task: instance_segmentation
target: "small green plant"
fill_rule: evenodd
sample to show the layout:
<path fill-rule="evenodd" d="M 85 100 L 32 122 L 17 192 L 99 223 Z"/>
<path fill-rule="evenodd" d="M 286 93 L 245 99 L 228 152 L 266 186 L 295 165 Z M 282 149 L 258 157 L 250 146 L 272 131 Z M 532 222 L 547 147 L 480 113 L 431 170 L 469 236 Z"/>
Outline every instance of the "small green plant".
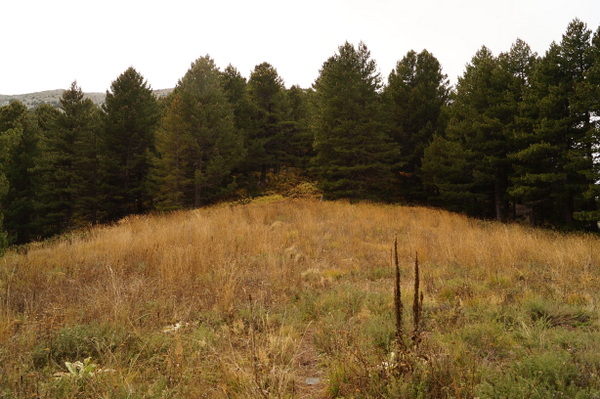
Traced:
<path fill-rule="evenodd" d="M 83 362 L 79 361 L 73 362 L 65 362 L 65 365 L 68 371 L 70 376 L 77 379 L 82 379 L 90 377 L 94 375 L 94 371 L 98 366 L 92 362 L 91 357 L 86 357 Z"/>

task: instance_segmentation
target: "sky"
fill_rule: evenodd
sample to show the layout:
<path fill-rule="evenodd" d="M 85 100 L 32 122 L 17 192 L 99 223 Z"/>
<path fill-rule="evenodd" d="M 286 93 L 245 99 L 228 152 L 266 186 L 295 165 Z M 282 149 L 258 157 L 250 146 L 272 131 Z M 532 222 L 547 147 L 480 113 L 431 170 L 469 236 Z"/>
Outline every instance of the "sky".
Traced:
<path fill-rule="evenodd" d="M 257 64 L 267 62 L 274 66 L 287 86 L 296 85 L 307 88 L 315 81 L 324 62 L 347 41 L 354 44 L 365 42 L 385 81 L 396 64 L 409 51 L 426 49 L 440 61 L 444 72 L 454 85 L 478 49 L 485 45 L 495 54 L 509 50 L 518 37 L 542 56 L 553 41 L 559 42 L 569 23 L 577 17 L 594 32 L 600 26 L 600 0 L 293 0 L 167 0 L 0 0 L 0 94 L 9 95 L 68 88 L 74 80 L 86 92 L 105 92 L 119 75 L 132 65 L 154 89 L 173 88 L 195 60 L 208 54 L 222 70 L 231 63 L 246 78 Z"/>

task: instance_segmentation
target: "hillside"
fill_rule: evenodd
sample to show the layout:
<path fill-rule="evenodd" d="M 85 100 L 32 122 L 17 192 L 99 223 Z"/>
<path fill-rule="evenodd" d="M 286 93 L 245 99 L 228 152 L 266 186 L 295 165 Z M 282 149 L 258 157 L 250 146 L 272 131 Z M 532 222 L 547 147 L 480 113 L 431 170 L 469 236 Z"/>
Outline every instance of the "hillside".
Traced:
<path fill-rule="evenodd" d="M 165 215 L 127 218 L 115 225 L 83 231 L 8 253 L 0 264 L 0 376 L 0 397 L 72 398 L 76 397 L 151 398 L 342 398 L 499 398 L 598 397 L 600 393 L 600 238 L 587 235 L 570 235 L 473 220 L 457 214 L 424 208 L 269 198 L 244 205 L 233 204 Z M 395 342 L 392 247 L 397 236 L 404 318 L 404 350 Z M 423 313 L 417 341 L 412 341 L 413 268 L 416 253 L 420 264 Z"/>
<path fill-rule="evenodd" d="M 32 108 L 36 107 L 42 104 L 49 104 L 57 107 L 60 105 L 59 101 L 64 89 L 57 89 L 55 90 L 51 90 L 25 94 L 15 95 L 0 95 L 0 106 L 8 105 L 12 101 L 22 101 L 27 107 Z M 105 97 L 105 93 L 85 93 L 85 97 L 90 99 L 96 104 L 101 105 L 104 101 Z M 163 97 L 169 94 L 173 89 L 161 89 L 159 90 L 153 90 L 157 97 Z"/>

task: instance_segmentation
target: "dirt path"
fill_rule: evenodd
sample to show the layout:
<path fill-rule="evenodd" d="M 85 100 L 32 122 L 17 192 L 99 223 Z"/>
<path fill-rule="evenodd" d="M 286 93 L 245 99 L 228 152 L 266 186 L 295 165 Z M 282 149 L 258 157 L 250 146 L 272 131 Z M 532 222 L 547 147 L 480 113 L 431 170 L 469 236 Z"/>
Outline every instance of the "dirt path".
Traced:
<path fill-rule="evenodd" d="M 308 399 L 322 399 L 327 398 L 326 391 L 326 383 L 323 371 L 319 366 L 318 355 L 314 343 L 314 328 L 309 326 L 304 335 L 299 347 L 299 351 L 296 361 L 295 398 Z"/>

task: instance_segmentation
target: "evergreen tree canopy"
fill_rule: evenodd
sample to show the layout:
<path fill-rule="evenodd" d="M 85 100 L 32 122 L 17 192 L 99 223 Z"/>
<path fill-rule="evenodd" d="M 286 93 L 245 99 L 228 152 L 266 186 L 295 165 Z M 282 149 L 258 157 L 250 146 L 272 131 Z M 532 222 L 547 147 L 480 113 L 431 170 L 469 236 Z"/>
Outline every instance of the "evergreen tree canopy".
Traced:
<path fill-rule="evenodd" d="M 589 123 L 587 127 L 584 147 L 588 153 L 586 156 L 591 161 L 588 168 L 584 171 L 588 184 L 588 188 L 583 194 L 585 199 L 588 203 L 588 209 L 579 212 L 575 214 L 576 218 L 583 221 L 591 222 L 592 226 L 600 219 L 600 26 L 593 35 L 591 46 L 589 50 L 591 66 L 585 73 L 585 78 L 577 87 L 579 97 L 587 101 L 581 101 L 580 104 L 585 103 L 590 116 Z"/>
<path fill-rule="evenodd" d="M 311 102 L 314 92 L 309 89 L 303 89 L 295 85 L 286 91 L 289 108 L 289 120 L 284 143 L 287 163 L 308 170 L 310 159 L 313 155 L 312 151 L 313 137 L 311 126 L 312 111 Z"/>
<path fill-rule="evenodd" d="M 553 43 L 535 69 L 531 84 L 531 93 L 527 98 L 528 106 L 535 111 L 532 134 L 528 136 L 524 147 L 514 155 L 517 173 L 510 193 L 532 206 L 538 223 L 549 220 L 554 223 L 572 225 L 574 215 L 578 213 L 585 219 L 588 212 L 594 213 L 597 209 L 597 201 L 593 195 L 585 195 L 588 189 L 596 187 L 597 176 L 594 160 L 594 142 L 595 130 L 592 112 L 593 96 L 589 96 L 589 76 L 593 68 L 593 52 L 591 48 L 591 31 L 578 19 L 569 24 L 560 44 Z"/>
<path fill-rule="evenodd" d="M 390 137 L 399 145 L 400 151 L 399 165 L 401 169 L 399 174 L 401 195 L 407 200 L 425 200 L 425 195 L 420 177 L 421 171 L 421 163 L 425 149 L 429 144 L 435 134 L 442 134 L 444 129 L 442 117 L 442 111 L 448 100 L 449 90 L 447 76 L 443 74 L 439 61 L 424 49 L 419 55 L 413 51 L 408 52 L 389 75 L 388 84 L 384 90 L 386 110 L 390 125 L 389 130 Z"/>
<path fill-rule="evenodd" d="M 258 152 L 263 153 L 263 149 L 255 139 L 257 132 L 257 109 L 250 96 L 247 81 L 234 66 L 228 65 L 225 69 L 222 74 L 223 87 L 228 101 L 233 108 L 234 118 L 234 124 L 238 134 L 242 137 L 244 149 L 248 152 L 254 154 Z M 258 192 L 257 183 L 253 173 L 260 168 L 255 159 L 251 156 L 247 156 L 235 169 L 236 179 L 237 183 L 250 194 L 254 194 Z"/>
<path fill-rule="evenodd" d="M 37 126 L 34 119 L 23 103 L 16 101 L 0 109 L 0 202 L 2 209 L 0 216 L 0 252 L 2 252 L 8 243 L 24 243 L 34 238 L 33 233 L 35 194 L 32 171 L 37 148 Z M 2 218 L 7 232 L 2 231 Z"/>
<path fill-rule="evenodd" d="M 253 170 L 260 171 L 260 183 L 265 184 L 268 167 L 277 170 L 286 158 L 286 138 L 290 128 L 288 120 L 289 109 L 286 99 L 286 93 L 283 81 L 273 66 L 265 62 L 256 66 L 252 72 L 248 84 L 248 91 L 254 110 L 254 124 L 248 132 L 247 143 L 249 167 Z"/>
<path fill-rule="evenodd" d="M 356 48 L 348 42 L 338 48 L 338 52 L 324 63 L 319 76 L 314 85 L 316 105 L 314 127 L 315 170 L 321 179 L 321 186 L 327 198 L 350 198 L 391 199 L 393 195 L 395 161 L 399 155 L 398 148 L 386 133 L 382 120 L 380 90 L 381 80 L 367 47 L 362 43 Z"/>
<path fill-rule="evenodd" d="M 96 222 L 98 207 L 97 185 L 98 165 L 96 146 L 100 114 L 98 107 L 89 99 L 85 98 L 81 89 L 74 81 L 69 90 L 65 91 L 60 100 L 61 107 L 52 130 L 46 131 L 39 167 L 42 178 L 42 212 L 45 217 L 45 235 L 52 235 L 76 227 Z"/>
<path fill-rule="evenodd" d="M 143 77 L 131 66 L 111 84 L 111 91 L 107 91 L 104 106 L 104 129 L 101 136 L 102 166 L 102 194 L 105 219 L 112 220 L 120 218 L 128 214 L 144 212 L 150 208 L 150 195 L 147 181 L 150 165 L 150 158 L 154 148 L 154 133 L 159 117 L 158 103 L 151 89 Z"/>
<path fill-rule="evenodd" d="M 9 109 L 13 108 L 15 119 L 13 119 L 12 135 L 13 145 L 6 149 L 8 157 L 5 161 L 5 174 L 9 188 L 3 201 L 5 224 L 11 242 L 17 244 L 26 243 L 36 238 L 37 223 L 36 212 L 36 204 L 39 187 L 35 170 L 36 160 L 38 153 L 39 131 L 35 115 L 27 110 L 23 104 L 17 102 L 9 105 Z M 10 131 L 5 133 L 11 135 Z"/>
<path fill-rule="evenodd" d="M 512 169 L 508 155 L 513 149 L 512 139 L 516 105 L 515 98 L 518 94 L 511 93 L 517 88 L 512 84 L 509 72 L 502 67 L 502 63 L 486 47 L 482 47 L 473 58 L 459 82 L 450 109 L 450 118 L 444 140 L 438 140 L 435 146 L 447 146 L 446 150 L 429 151 L 424 167 L 431 183 L 436 184 L 443 199 L 457 207 L 477 216 L 490 217 L 494 216 L 499 220 L 504 220 L 508 217 L 509 199 L 506 194 Z M 438 167 L 441 161 L 429 157 L 440 156 L 448 160 L 460 155 L 469 167 L 463 168 L 464 176 L 452 175 L 457 181 L 448 181 L 447 171 Z"/>
<path fill-rule="evenodd" d="M 240 163 L 244 155 L 243 142 L 234 125 L 234 113 L 223 88 L 222 75 L 211 58 L 206 56 L 196 60 L 173 92 L 163 116 L 157 135 L 156 149 L 158 154 L 153 172 L 153 177 L 157 187 L 158 208 L 163 210 L 191 207 L 197 207 L 223 197 L 236 188 L 230 173 L 235 166 Z"/>
<path fill-rule="evenodd" d="M 234 66 L 228 65 L 222 73 L 223 88 L 228 101 L 231 105 L 233 109 L 235 126 L 238 131 L 243 134 L 246 144 L 248 132 L 252 130 L 254 122 L 255 110 L 251 101 L 248 91 L 247 81 Z"/>

